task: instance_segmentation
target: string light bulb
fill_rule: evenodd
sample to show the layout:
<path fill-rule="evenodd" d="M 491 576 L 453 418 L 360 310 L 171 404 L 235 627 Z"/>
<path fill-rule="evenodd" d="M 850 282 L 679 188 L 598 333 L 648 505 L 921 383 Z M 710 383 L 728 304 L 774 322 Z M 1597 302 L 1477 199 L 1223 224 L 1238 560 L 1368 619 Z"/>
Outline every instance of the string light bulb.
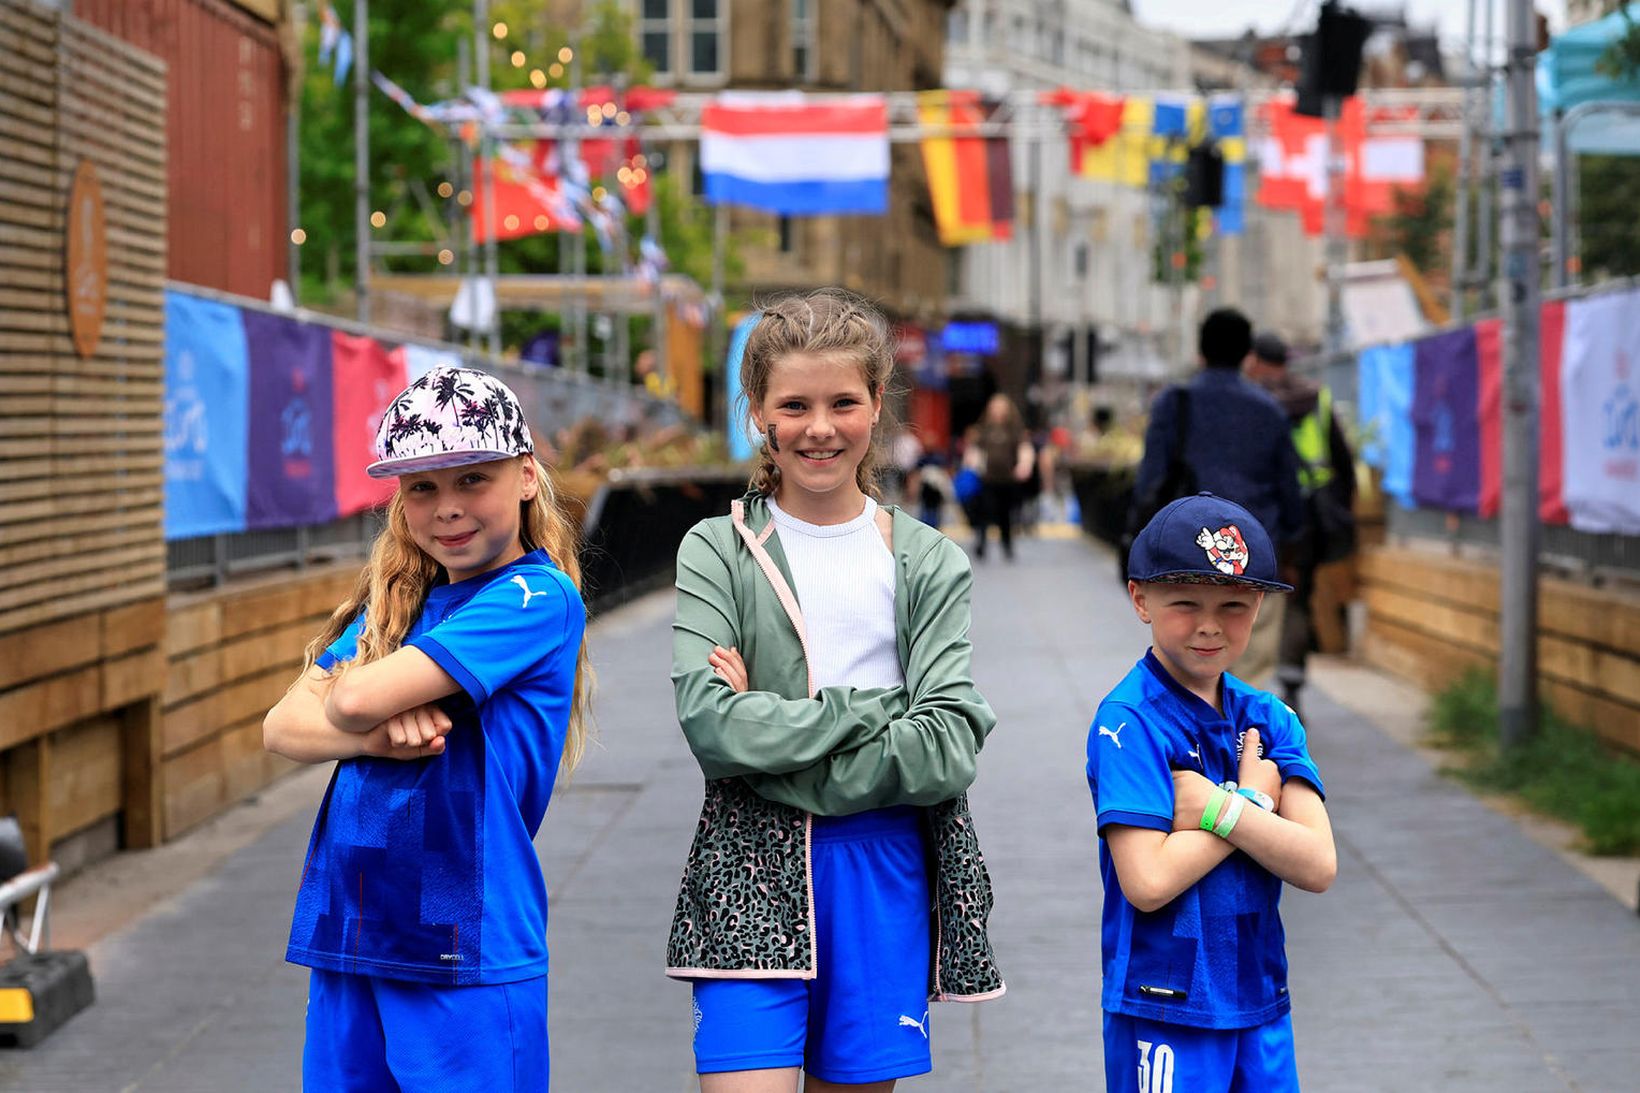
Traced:
<path fill-rule="evenodd" d="M 534 226 L 537 231 L 547 231 L 550 225 L 550 222 L 547 216 L 541 214 L 537 214 L 533 222 Z"/>
<path fill-rule="evenodd" d="M 545 72 L 539 68 L 531 69 L 530 76 L 531 84 L 537 89 L 543 89 L 547 82 L 547 77 Z"/>
<path fill-rule="evenodd" d="M 442 181 L 438 184 L 437 191 L 438 195 L 442 198 L 448 199 L 453 195 L 454 191 L 452 184 L 448 181 Z"/>
<path fill-rule="evenodd" d="M 372 227 L 379 229 L 385 226 L 387 219 L 385 213 L 379 210 L 371 212 L 370 223 Z"/>
<path fill-rule="evenodd" d="M 492 31 L 493 37 L 497 40 L 502 40 L 506 38 L 508 34 L 508 27 L 506 23 L 498 20 L 492 27 Z"/>
<path fill-rule="evenodd" d="M 504 220 L 504 226 L 509 231 L 513 231 L 517 229 L 520 223 L 519 218 L 516 214 L 508 214 Z"/>
<path fill-rule="evenodd" d="M 574 56 L 574 50 L 567 45 L 560 48 L 558 52 L 558 58 L 561 63 L 567 64 L 571 62 Z"/>
<path fill-rule="evenodd" d="M 457 195 L 458 204 L 464 207 L 472 205 L 473 195 L 469 190 L 463 189 Z"/>
<path fill-rule="evenodd" d="M 628 126 L 631 122 L 631 115 L 625 110 L 616 112 L 615 119 L 618 125 L 623 126 Z"/>
<path fill-rule="evenodd" d="M 557 62 L 553 62 L 549 67 L 548 72 L 551 77 L 555 79 L 563 77 L 564 71 L 563 65 Z"/>
<path fill-rule="evenodd" d="M 512 65 L 516 68 L 522 68 L 525 64 L 527 59 L 525 53 L 521 50 L 514 50 L 510 57 Z"/>
<path fill-rule="evenodd" d="M 437 261 L 442 265 L 449 265 L 453 263 L 454 259 L 454 255 L 452 251 L 446 248 L 439 251 L 437 255 Z"/>
<path fill-rule="evenodd" d="M 597 186 L 592 191 L 592 196 L 595 202 L 602 203 L 607 196 L 607 190 L 602 186 Z"/>
<path fill-rule="evenodd" d="M 604 119 L 615 119 L 618 109 L 613 102 L 604 102 L 601 107 L 601 112 Z"/>
<path fill-rule="evenodd" d="M 292 243 L 298 246 L 303 245 L 307 238 L 305 230 L 296 227 L 290 234 L 290 238 Z"/>

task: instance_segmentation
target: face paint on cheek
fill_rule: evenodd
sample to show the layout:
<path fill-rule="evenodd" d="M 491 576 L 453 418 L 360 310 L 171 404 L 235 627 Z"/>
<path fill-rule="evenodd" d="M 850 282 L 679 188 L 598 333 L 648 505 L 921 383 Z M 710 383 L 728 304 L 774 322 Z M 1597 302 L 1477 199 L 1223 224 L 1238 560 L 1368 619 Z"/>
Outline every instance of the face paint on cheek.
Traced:
<path fill-rule="evenodd" d="M 775 424 L 771 423 L 766 426 L 766 434 L 771 451 L 777 454 L 781 451 L 778 443 Z"/>

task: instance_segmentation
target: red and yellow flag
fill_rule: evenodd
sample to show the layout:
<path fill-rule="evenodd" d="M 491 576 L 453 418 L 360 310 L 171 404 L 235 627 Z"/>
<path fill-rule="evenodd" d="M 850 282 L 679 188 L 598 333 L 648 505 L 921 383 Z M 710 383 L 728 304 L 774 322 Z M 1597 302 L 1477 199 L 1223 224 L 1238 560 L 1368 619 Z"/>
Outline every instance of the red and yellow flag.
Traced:
<path fill-rule="evenodd" d="M 919 93 L 918 105 L 919 122 L 933 134 L 922 140 L 922 152 L 941 244 L 951 246 L 1011 239 L 1013 215 L 1013 195 L 1010 150 L 1007 138 L 979 135 L 978 126 L 988 119 L 994 107 L 983 102 L 977 92 L 938 90 Z"/>

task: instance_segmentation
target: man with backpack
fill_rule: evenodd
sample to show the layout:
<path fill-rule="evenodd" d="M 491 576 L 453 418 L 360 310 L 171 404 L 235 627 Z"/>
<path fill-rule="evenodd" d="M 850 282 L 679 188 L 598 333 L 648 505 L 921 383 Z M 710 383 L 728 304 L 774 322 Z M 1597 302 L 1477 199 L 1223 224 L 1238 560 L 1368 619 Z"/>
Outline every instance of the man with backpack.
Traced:
<path fill-rule="evenodd" d="M 1252 323 L 1236 309 L 1224 308 L 1211 312 L 1199 326 L 1198 347 L 1201 369 L 1187 382 L 1167 387 L 1153 402 L 1141 461 L 1135 481 L 1127 528 L 1135 534 L 1162 506 L 1179 497 L 1205 490 L 1236 502 L 1258 518 L 1286 569 L 1306 526 L 1298 460 L 1285 414 L 1272 396 L 1243 376 L 1241 368 L 1252 347 Z M 1259 686 L 1276 666 L 1283 614 L 1278 597 L 1261 612 L 1248 648 L 1240 664 L 1243 678 Z M 1211 537 L 1221 529 L 1206 529 Z"/>

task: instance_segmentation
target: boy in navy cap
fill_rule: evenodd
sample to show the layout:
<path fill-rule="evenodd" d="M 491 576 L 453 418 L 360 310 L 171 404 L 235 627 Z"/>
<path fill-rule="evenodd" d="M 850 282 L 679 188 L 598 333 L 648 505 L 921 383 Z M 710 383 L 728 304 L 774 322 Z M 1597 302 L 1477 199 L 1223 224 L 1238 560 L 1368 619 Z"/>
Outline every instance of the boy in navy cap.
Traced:
<path fill-rule="evenodd" d="M 1167 504 L 1141 531 L 1130 550 L 1128 591 L 1135 612 L 1152 629 L 1151 649 L 1101 703 L 1087 742 L 1087 774 L 1096 807 L 1104 897 L 1102 924 L 1104 1039 L 1107 1090 L 1113 1093 L 1198 1093 L 1254 1089 L 1274 1093 L 1298 1090 L 1279 899 L 1283 882 L 1321 893 L 1336 875 L 1336 854 L 1320 778 L 1298 718 L 1277 699 L 1240 681 L 1228 671 L 1245 649 L 1264 595 L 1291 591 L 1278 580 L 1274 550 L 1260 522 L 1235 503 L 1205 492 Z"/>

